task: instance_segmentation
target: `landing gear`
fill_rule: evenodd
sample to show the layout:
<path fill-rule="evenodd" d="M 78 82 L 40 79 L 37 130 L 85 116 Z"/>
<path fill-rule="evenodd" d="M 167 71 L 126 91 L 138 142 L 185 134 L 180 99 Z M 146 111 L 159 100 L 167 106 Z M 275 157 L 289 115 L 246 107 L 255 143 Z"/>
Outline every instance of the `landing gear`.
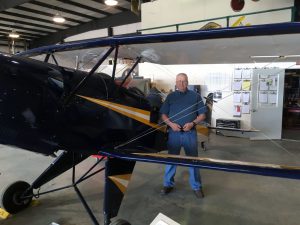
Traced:
<path fill-rule="evenodd" d="M 17 181 L 6 188 L 3 192 L 1 198 L 2 202 L 1 204 L 4 209 L 8 212 L 12 214 L 15 214 L 19 212 L 28 207 L 31 202 L 33 196 L 33 192 L 28 183 L 23 181 Z"/>
<path fill-rule="evenodd" d="M 118 219 L 114 220 L 114 221 L 109 224 L 111 225 L 131 225 L 128 221 L 121 219 Z"/>
<path fill-rule="evenodd" d="M 206 149 L 206 145 L 205 142 L 201 142 L 201 149 L 202 147 L 203 151 L 206 151 L 207 147 Z"/>

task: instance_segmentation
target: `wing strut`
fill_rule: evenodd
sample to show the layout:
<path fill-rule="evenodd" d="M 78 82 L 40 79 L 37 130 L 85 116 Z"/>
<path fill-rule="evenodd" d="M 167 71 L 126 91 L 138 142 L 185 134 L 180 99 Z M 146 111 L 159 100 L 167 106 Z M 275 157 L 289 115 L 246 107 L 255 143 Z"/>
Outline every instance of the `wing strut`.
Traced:
<path fill-rule="evenodd" d="M 50 53 L 48 53 L 45 57 L 44 62 L 48 62 L 48 61 L 50 57 Z"/>
<path fill-rule="evenodd" d="M 48 53 L 45 57 L 44 62 L 48 63 L 50 56 L 51 56 L 57 66 L 59 66 L 59 65 L 53 53 Z"/>
<path fill-rule="evenodd" d="M 132 72 L 138 64 L 142 58 L 143 57 L 138 57 L 136 61 L 126 76 L 123 80 L 120 86 L 121 88 L 125 82 L 128 78 Z"/>
<path fill-rule="evenodd" d="M 118 55 L 119 46 L 116 46 L 114 60 L 113 68 L 112 77 L 112 83 L 114 81 L 115 77 L 116 67 L 117 63 Z"/>
<path fill-rule="evenodd" d="M 116 47 L 110 47 L 110 48 L 100 60 L 99 58 L 99 60 L 89 73 L 82 79 L 65 99 L 63 105 L 66 106 L 71 100 L 76 93 L 77 92 L 84 86 L 87 81 L 94 73 L 98 68 L 106 59 L 111 53 L 115 48 Z"/>
<path fill-rule="evenodd" d="M 51 56 L 57 66 L 59 66 L 59 65 L 54 55 L 55 54 L 51 54 Z"/>

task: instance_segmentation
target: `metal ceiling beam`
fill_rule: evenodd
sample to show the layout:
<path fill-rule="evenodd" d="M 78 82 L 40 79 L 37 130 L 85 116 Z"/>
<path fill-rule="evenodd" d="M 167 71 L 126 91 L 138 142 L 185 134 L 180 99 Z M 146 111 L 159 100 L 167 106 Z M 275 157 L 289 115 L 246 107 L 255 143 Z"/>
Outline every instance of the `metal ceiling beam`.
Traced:
<path fill-rule="evenodd" d="M 0 23 L 0 26 L 5 27 L 7 27 L 7 30 L 13 31 L 11 30 L 14 29 L 18 31 L 20 30 L 18 29 L 24 30 L 24 32 L 27 31 L 30 33 L 33 32 L 37 35 L 41 34 L 42 37 L 42 34 L 47 34 L 51 33 L 51 32 L 38 29 L 39 28 L 32 28 L 24 27 L 12 24 L 10 24 Z M 36 34 L 37 33 L 39 34 Z"/>
<path fill-rule="evenodd" d="M 42 11 L 37 10 L 28 8 L 26 7 L 21 6 L 18 6 L 14 8 L 17 9 L 28 12 L 42 15 L 51 17 L 51 18 L 55 15 L 52 13 L 53 14 Z M 68 21 L 80 24 L 81 22 L 82 24 L 82 21 L 75 19 L 70 18 L 64 15 L 64 17 L 66 20 L 67 21 Z"/>
<path fill-rule="evenodd" d="M 99 18 L 95 17 L 81 13 L 75 11 L 60 7 L 51 5 L 49 4 L 47 4 L 43 2 L 35 1 L 33 1 L 29 3 L 39 6 L 57 10 L 61 12 L 68 13 L 84 18 L 90 19 L 92 20 L 97 19 Z"/>
<path fill-rule="evenodd" d="M 96 13 L 103 14 L 103 15 L 108 16 L 112 15 L 112 13 L 106 12 L 102 10 L 98 9 L 85 5 L 75 2 L 68 0 L 58 0 L 59 2 L 68 4 L 78 7 L 91 11 Z"/>
<path fill-rule="evenodd" d="M 38 29 L 39 27 L 42 28 L 46 29 L 53 30 L 54 33 L 57 29 L 58 28 L 54 28 L 50 26 L 47 26 L 35 23 L 31 23 L 23 21 L 21 21 L 17 19 L 11 19 L 4 17 L 6 16 L 0 15 L 0 19 L 1 17 L 3 21 L 10 22 L 15 23 L 13 24 L 26 25 L 36 27 L 37 27 L 36 31 L 41 31 L 43 33 L 50 33 L 51 31 L 40 30 Z M 10 26 L 15 27 L 16 27 L 18 26 L 12 25 Z M 23 28 L 21 29 L 25 29 L 27 28 Z"/>
<path fill-rule="evenodd" d="M 13 16 L 31 20 L 41 22 L 46 23 L 50 25 L 53 25 L 54 21 L 53 23 L 52 18 L 50 21 L 50 19 L 48 20 L 41 18 L 34 17 L 26 15 L 20 13 L 4 11 L 2 12 L 1 13 L 1 14 Z M 64 29 L 68 27 L 71 27 L 71 25 L 65 24 L 60 25 L 65 27 L 64 28 L 54 27 L 52 28 L 55 29 Z"/>
<path fill-rule="evenodd" d="M 0 11 L 4 11 L 5 10 L 16 6 L 19 5 L 29 2 L 31 1 L 29 0 L 1 0 L 0 9 Z"/>
<path fill-rule="evenodd" d="M 21 36 L 30 38 L 31 39 L 35 38 L 39 38 L 42 36 L 38 36 L 35 34 L 29 34 L 25 32 L 19 31 L 18 32 Z M 6 29 L 0 28 L 0 33 L 5 34 L 3 35 L 8 35 L 11 31 L 12 30 L 8 30 Z"/>
<path fill-rule="evenodd" d="M 125 11 L 127 12 L 122 12 L 111 16 L 95 20 L 82 24 L 78 26 L 60 31 L 45 37 L 34 40 L 31 45 L 30 48 L 40 47 L 41 46 L 53 44 L 63 41 L 65 38 L 78 34 L 93 30 L 102 29 L 110 27 L 119 26 L 134 23 L 140 22 L 141 18 L 137 16 L 133 13 L 129 11 Z"/>
<path fill-rule="evenodd" d="M 8 38 L 8 33 L 4 31 L 1 29 L 0 30 L 0 36 L 3 38 Z M 21 35 L 21 38 L 19 39 L 30 40 L 30 41 L 35 38 L 30 36 Z"/>
<path fill-rule="evenodd" d="M 24 42 L 24 41 L 28 43 L 32 41 L 32 39 L 20 38 L 18 38 L 18 41 Z M 9 41 L 9 38 L 5 39 L 4 38 L 0 40 L 4 40 Z"/>
<path fill-rule="evenodd" d="M 7 42 L 8 43 L 12 40 L 1 38 L 0 39 L 0 43 L 4 44 L 3 43 L 3 42 Z M 24 43 L 25 41 L 26 40 L 15 39 L 15 42 L 18 43 Z"/>

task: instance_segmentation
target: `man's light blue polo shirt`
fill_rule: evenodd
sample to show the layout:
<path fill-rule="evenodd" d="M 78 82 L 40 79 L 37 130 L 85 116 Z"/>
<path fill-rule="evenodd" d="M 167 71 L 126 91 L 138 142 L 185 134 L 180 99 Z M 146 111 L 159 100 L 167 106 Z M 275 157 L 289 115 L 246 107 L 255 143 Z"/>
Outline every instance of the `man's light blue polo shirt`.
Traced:
<path fill-rule="evenodd" d="M 197 116 L 205 113 L 207 109 L 203 102 L 201 97 L 200 94 L 190 90 L 188 90 L 184 92 L 177 91 L 170 93 L 167 97 L 160 110 L 160 113 L 168 115 L 168 116 L 172 122 L 179 124 L 180 126 L 184 126 L 186 123 L 191 122 L 196 119 Z"/>

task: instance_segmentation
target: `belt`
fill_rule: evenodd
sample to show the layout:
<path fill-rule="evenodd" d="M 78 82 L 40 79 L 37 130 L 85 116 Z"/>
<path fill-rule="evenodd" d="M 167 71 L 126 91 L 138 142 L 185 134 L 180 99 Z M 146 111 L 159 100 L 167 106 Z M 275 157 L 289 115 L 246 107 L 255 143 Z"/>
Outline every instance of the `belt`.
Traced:
<path fill-rule="evenodd" d="M 184 131 L 184 129 L 181 125 L 180 130 L 180 132 L 188 132 L 188 131 Z M 190 131 L 194 130 L 195 128 L 193 126 L 193 128 L 189 130 Z"/>

